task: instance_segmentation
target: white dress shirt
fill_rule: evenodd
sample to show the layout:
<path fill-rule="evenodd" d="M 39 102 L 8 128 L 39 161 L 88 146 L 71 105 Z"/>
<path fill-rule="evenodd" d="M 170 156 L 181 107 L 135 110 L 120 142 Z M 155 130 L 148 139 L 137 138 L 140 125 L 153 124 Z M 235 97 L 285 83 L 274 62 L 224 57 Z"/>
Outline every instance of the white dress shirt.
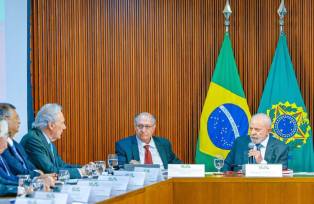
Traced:
<path fill-rule="evenodd" d="M 157 148 L 154 142 L 153 138 L 152 138 L 149 143 L 149 149 L 151 153 L 153 162 L 153 164 L 159 164 L 161 169 L 164 169 L 163 163 L 161 159 Z M 145 158 L 145 147 L 143 146 L 147 145 L 147 144 L 143 142 L 136 136 L 137 141 L 138 145 L 139 154 L 140 158 L 140 163 L 143 164 L 144 164 Z"/>
<path fill-rule="evenodd" d="M 260 151 L 263 159 L 261 163 L 267 163 L 266 159 L 265 161 L 265 156 L 267 145 L 269 140 L 269 136 L 268 136 L 259 144 L 263 145 L 260 147 Z M 256 151 L 256 146 L 254 148 Z"/>

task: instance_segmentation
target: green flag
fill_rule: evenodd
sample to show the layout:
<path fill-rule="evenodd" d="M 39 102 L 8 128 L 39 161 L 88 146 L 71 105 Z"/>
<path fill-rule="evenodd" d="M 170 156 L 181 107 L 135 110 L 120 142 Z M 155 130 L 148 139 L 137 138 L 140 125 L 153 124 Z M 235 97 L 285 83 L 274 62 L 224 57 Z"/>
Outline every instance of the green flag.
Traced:
<path fill-rule="evenodd" d="M 263 93 L 258 111 L 259 112 L 267 113 L 272 119 L 272 132 L 273 136 L 289 145 L 290 150 L 288 163 L 288 167 L 296 171 L 314 171 L 314 160 L 312 138 L 312 133 L 306 109 L 298 84 L 290 57 L 285 34 L 283 33 L 279 36 L 279 40 Z"/>
<path fill-rule="evenodd" d="M 224 40 L 218 57 L 217 62 L 208 91 L 203 108 L 200 121 L 200 129 L 195 161 L 200 164 L 205 164 L 206 171 L 216 171 L 212 161 L 216 156 L 220 155 L 225 158 L 230 150 L 236 137 L 247 135 L 250 117 L 250 113 L 245 95 L 242 87 L 235 60 L 229 35 L 229 33 L 225 33 Z"/>

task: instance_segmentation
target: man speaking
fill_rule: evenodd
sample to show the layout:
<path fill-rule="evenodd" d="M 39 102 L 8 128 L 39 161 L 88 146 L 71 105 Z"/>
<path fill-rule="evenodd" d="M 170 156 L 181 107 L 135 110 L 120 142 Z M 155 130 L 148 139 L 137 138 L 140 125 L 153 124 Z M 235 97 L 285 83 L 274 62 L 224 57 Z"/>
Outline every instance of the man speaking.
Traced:
<path fill-rule="evenodd" d="M 271 119 L 267 115 L 262 113 L 259 113 L 251 117 L 250 126 L 250 136 L 240 136 L 235 140 L 231 150 L 227 156 L 224 163 L 223 171 L 237 171 L 242 169 L 242 165 L 250 163 L 254 163 L 258 164 L 263 163 L 278 164 L 282 164 L 283 168 L 287 168 L 288 158 L 288 146 L 282 142 L 276 139 L 270 134 L 271 130 Z"/>

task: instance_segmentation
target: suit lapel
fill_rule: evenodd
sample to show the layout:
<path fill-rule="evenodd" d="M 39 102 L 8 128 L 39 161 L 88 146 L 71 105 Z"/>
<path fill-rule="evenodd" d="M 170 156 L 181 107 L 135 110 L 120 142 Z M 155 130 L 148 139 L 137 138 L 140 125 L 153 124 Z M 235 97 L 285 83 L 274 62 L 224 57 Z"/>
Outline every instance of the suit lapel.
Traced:
<path fill-rule="evenodd" d="M 132 146 L 131 149 L 132 147 L 132 151 L 133 159 L 139 161 L 140 161 L 138 146 L 137 139 L 136 141 L 136 137 L 135 135 L 132 139 L 132 143 L 131 141 Z M 132 161 L 132 158 L 131 159 Z"/>
<path fill-rule="evenodd" d="M 271 159 L 272 161 L 273 149 L 274 151 L 273 144 L 274 146 L 274 141 L 271 135 L 270 134 L 269 138 L 265 153 L 265 157 L 264 160 L 266 160 L 268 162 L 272 162 Z"/>
<path fill-rule="evenodd" d="M 164 167 L 165 168 L 166 168 L 168 164 L 166 151 L 163 145 L 164 144 L 161 144 L 160 140 L 159 140 L 154 137 L 153 136 L 154 141 L 160 157 L 163 163 Z"/>
<path fill-rule="evenodd" d="M 48 143 L 45 137 L 41 131 L 39 130 L 38 129 L 38 134 L 41 140 L 44 145 L 44 146 L 50 157 L 51 161 L 55 164 L 55 158 L 51 151 L 50 145 Z"/>

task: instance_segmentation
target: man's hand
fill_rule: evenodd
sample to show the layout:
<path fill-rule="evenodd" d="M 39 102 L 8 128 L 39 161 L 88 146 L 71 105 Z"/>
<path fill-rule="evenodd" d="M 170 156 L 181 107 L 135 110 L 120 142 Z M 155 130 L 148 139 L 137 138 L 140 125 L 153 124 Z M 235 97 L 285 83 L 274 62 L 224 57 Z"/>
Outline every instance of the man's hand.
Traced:
<path fill-rule="evenodd" d="M 251 149 L 248 154 L 249 157 L 252 156 L 255 158 L 256 162 L 256 163 L 260 164 L 261 163 L 263 159 L 260 151 L 252 149 Z"/>
<path fill-rule="evenodd" d="M 140 164 L 140 162 L 136 160 L 130 160 L 129 164 Z"/>

